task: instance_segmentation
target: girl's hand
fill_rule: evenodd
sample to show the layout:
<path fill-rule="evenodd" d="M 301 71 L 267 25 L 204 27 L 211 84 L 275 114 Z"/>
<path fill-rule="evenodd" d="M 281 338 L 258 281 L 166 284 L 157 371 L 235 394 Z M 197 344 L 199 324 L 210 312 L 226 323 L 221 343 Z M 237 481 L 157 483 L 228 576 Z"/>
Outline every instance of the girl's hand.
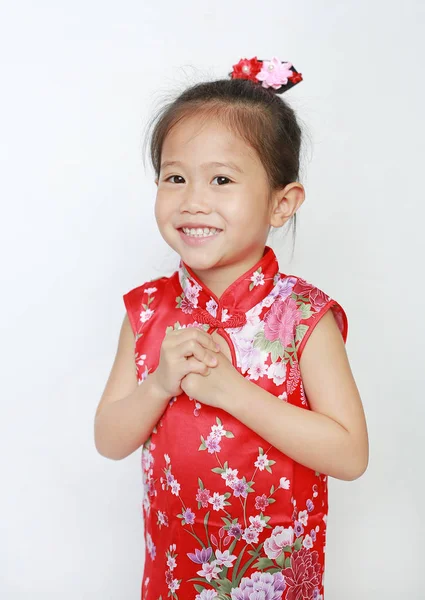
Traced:
<path fill-rule="evenodd" d="M 210 335 L 195 326 L 171 331 L 166 334 L 161 345 L 159 365 L 154 373 L 157 385 L 170 398 L 181 394 L 183 390 L 180 386 L 181 380 L 189 373 L 196 373 L 200 377 L 208 374 L 210 367 L 215 367 L 217 363 L 217 355 L 220 347 L 215 343 Z"/>
<path fill-rule="evenodd" d="M 218 365 L 203 376 L 195 372 L 190 373 L 183 378 L 181 382 L 181 388 L 187 395 L 204 404 L 224 409 L 225 411 L 225 402 L 231 395 L 233 390 L 241 378 L 244 379 L 233 365 L 223 353 L 219 352 L 217 356 L 218 360 Z"/>

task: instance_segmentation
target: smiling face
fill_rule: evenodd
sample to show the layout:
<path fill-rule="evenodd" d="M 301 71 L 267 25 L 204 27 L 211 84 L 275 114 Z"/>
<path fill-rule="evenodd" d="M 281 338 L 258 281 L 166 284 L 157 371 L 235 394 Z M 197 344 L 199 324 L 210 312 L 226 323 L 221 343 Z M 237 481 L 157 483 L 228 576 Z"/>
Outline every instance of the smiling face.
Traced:
<path fill-rule="evenodd" d="M 164 141 L 161 157 L 161 166 L 155 206 L 155 216 L 162 237 L 212 290 L 225 287 L 255 264 L 262 257 L 271 222 L 270 188 L 266 172 L 256 152 L 240 137 L 234 134 L 218 120 L 202 121 L 197 116 L 185 119 L 171 129 Z M 208 237 L 193 237 L 183 232 L 181 228 L 215 228 L 219 231 Z"/>

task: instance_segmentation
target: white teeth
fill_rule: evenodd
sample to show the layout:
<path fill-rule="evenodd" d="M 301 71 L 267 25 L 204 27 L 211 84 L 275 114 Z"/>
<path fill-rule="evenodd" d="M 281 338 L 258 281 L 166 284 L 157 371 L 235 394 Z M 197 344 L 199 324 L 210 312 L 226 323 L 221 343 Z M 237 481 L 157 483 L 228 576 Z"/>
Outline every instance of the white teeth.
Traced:
<path fill-rule="evenodd" d="M 187 235 L 195 237 L 208 237 L 214 235 L 219 231 L 221 231 L 214 228 L 188 228 L 184 227 L 183 229 L 182 227 L 183 232 Z"/>

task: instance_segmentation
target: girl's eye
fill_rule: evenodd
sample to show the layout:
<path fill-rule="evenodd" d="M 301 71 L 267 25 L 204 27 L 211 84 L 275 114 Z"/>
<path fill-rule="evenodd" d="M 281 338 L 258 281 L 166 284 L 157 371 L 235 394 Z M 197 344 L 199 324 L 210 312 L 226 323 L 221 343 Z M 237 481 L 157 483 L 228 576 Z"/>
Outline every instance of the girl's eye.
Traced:
<path fill-rule="evenodd" d="M 219 185 L 221 185 L 231 181 L 230 179 L 224 176 L 218 176 L 213 179 L 215 179 L 219 180 L 218 186 Z M 222 181 L 225 180 L 227 181 Z"/>
<path fill-rule="evenodd" d="M 179 178 L 183 179 L 183 177 L 178 175 L 174 175 L 169 177 L 165 180 L 168 181 L 172 179 L 170 178 L 177 177 L 181 177 Z M 170 183 L 174 183 L 176 182 L 172 182 Z M 180 183 L 182 182 L 178 182 L 176 183 Z"/>

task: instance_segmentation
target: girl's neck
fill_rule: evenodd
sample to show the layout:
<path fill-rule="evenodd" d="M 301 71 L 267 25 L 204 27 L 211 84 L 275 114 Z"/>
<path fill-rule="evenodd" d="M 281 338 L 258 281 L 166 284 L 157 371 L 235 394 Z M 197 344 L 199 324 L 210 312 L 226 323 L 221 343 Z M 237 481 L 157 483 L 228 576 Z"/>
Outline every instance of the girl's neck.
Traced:
<path fill-rule="evenodd" d="M 225 265 L 203 270 L 191 268 L 192 271 L 198 279 L 206 287 L 219 299 L 225 290 L 240 277 L 260 261 L 263 256 L 265 251 L 265 246 L 261 249 L 257 249 L 248 255 L 243 259 Z"/>

